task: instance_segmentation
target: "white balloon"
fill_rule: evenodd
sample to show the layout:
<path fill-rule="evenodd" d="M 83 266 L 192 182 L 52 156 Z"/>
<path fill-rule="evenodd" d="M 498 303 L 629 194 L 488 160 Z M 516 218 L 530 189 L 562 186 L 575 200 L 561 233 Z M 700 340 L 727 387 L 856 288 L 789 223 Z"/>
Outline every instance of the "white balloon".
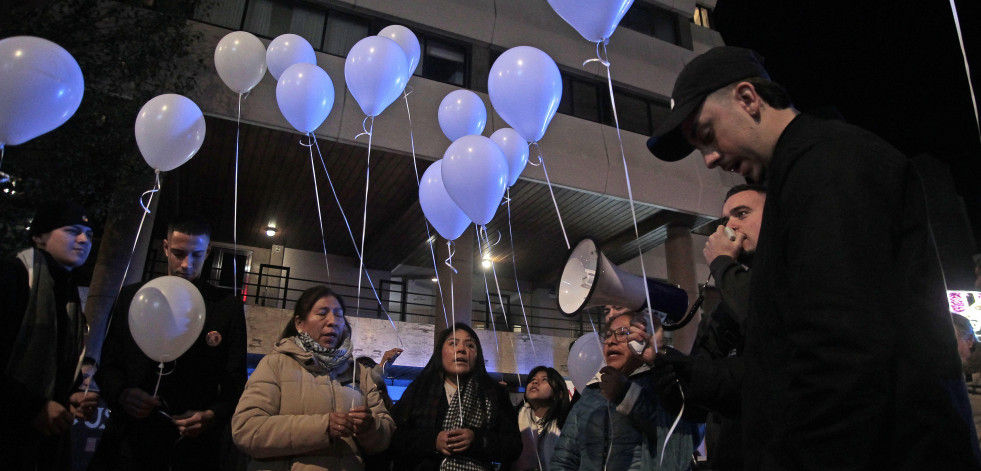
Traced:
<path fill-rule="evenodd" d="M 191 100 L 181 95 L 173 94 L 164 94 L 149 100 L 141 109 L 136 119 L 134 132 L 141 153 L 150 167 L 160 171 L 170 171 L 188 161 L 201 148 L 206 132 L 206 124 L 200 108 Z"/>
<path fill-rule="evenodd" d="M 401 47 L 391 39 L 378 36 L 369 36 L 361 40 L 353 46 L 346 59 L 345 66 L 345 82 L 350 92 L 366 115 L 373 117 L 378 115 L 400 96 L 407 82 L 408 61 Z"/>
<path fill-rule="evenodd" d="M 508 163 L 508 181 L 507 186 L 510 187 L 516 182 L 528 162 L 529 154 L 529 149 L 528 144 L 513 128 L 503 128 L 494 132 L 490 137 L 501 149 Z"/>
<path fill-rule="evenodd" d="M 479 225 L 485 225 L 493 218 L 505 192 L 508 175 L 507 161 L 499 147 L 487 137 L 476 135 L 470 135 L 459 138 L 450 145 L 444 154 L 441 173 L 446 190 L 452 199 L 473 222 Z"/>
<path fill-rule="evenodd" d="M 587 40 L 593 42 L 602 42 L 610 37 L 632 4 L 634 0 L 548 0 L 549 5 L 568 23 Z"/>
<path fill-rule="evenodd" d="M 291 66 L 282 73 L 276 88 L 276 95 L 277 103 L 282 113 L 289 123 L 299 131 L 306 134 L 312 132 L 322 124 L 329 114 L 334 103 L 335 93 L 332 81 L 327 73 L 317 65 L 308 63 L 298 63 Z"/>
<path fill-rule="evenodd" d="M 406 55 L 408 62 L 408 71 L 407 76 L 411 77 L 414 73 L 418 65 L 420 57 L 421 49 L 418 39 L 412 31 L 406 27 L 399 25 L 391 25 L 382 29 L 378 34 L 378 36 L 386 37 L 398 43 Z"/>
<path fill-rule="evenodd" d="M 128 319 L 130 332 L 140 349 L 150 358 L 158 362 L 169 362 L 178 358 L 192 346 L 201 333 L 206 315 L 203 297 L 198 290 L 190 281 L 176 276 L 163 276 L 150 281 L 140 288 L 135 295 L 130 305 Z"/>
<path fill-rule="evenodd" d="M 18 36 L 0 40 L 0 149 L 6 145 L 18 145 L 55 129 L 68 120 L 79 107 L 84 91 L 84 82 L 81 70 L 74 58 L 64 49 L 55 43 L 41 38 L 29 36 Z"/>
<path fill-rule="evenodd" d="M 519 46 L 506 51 L 496 60 L 491 68 L 488 80 L 489 97 L 494 108 L 500 116 L 528 142 L 537 142 L 543 137 L 548 125 L 558 109 L 562 94 L 562 83 L 559 71 L 553 60 L 545 53 L 538 49 L 528 46 Z"/>
<path fill-rule="evenodd" d="M 576 389 L 580 391 L 584 390 L 587 384 L 599 371 L 604 365 L 604 361 L 602 347 L 598 335 L 594 332 L 590 332 L 585 334 L 575 341 L 569 352 L 567 364 L 570 377 Z"/>
<path fill-rule="evenodd" d="M 294 64 L 300 63 L 317 64 L 317 57 L 313 48 L 307 40 L 301 36 L 294 34 L 284 34 L 277 37 L 271 42 L 267 48 L 265 57 L 268 70 L 273 77 L 278 81 L 284 71 Z"/>
<path fill-rule="evenodd" d="M 266 50 L 261 41 L 253 34 L 243 31 L 235 31 L 224 36 L 217 45 L 214 57 L 216 69 L 222 81 L 232 90 L 240 94 L 248 92 L 259 83 L 266 71 Z"/>
<path fill-rule="evenodd" d="M 480 97 L 472 91 L 460 89 L 451 92 L 441 101 L 438 112 L 438 122 L 445 136 L 453 141 L 466 135 L 478 135 L 483 132 L 487 119 L 486 107 Z"/>
<path fill-rule="evenodd" d="M 438 160 L 425 171 L 420 182 L 419 191 L 420 205 L 427 219 L 441 236 L 448 240 L 455 240 L 460 237 L 470 224 L 470 220 L 464 212 L 459 208 L 446 191 L 442 178 L 442 160 Z"/>

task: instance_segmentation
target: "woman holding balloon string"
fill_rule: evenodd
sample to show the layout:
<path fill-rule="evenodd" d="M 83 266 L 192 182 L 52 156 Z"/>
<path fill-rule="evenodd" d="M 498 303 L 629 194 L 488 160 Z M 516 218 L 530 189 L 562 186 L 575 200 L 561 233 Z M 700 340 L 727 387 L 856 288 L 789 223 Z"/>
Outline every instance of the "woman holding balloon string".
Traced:
<path fill-rule="evenodd" d="M 441 332 L 437 339 L 437 348 L 419 376 L 410 384 L 393 410 L 397 425 L 391 448 L 394 462 L 399 464 L 399 469 L 418 470 L 493 470 L 493 463 L 509 463 L 519 456 L 522 446 L 515 415 L 507 390 L 487 375 L 479 339 L 469 326 L 459 323 Z"/>
<path fill-rule="evenodd" d="M 571 407 L 569 391 L 561 374 L 553 368 L 544 366 L 537 366 L 528 373 L 525 389 L 524 399 L 517 411 L 517 417 L 523 444 L 521 456 L 511 465 L 511 471 L 524 471 L 539 470 L 548 471 L 551 458 L 562 427 Z"/>
<path fill-rule="evenodd" d="M 352 359 L 351 328 L 344 317 L 345 307 L 342 299 L 325 286 L 315 286 L 305 291 L 297 301 L 293 316 L 285 328 L 272 353 L 263 358 L 250 378 L 232 419 L 232 434 L 237 447 L 254 458 L 249 469 L 334 470 L 363 470 L 363 454 L 378 452 L 388 447 L 394 425 L 368 369 L 355 367 Z"/>

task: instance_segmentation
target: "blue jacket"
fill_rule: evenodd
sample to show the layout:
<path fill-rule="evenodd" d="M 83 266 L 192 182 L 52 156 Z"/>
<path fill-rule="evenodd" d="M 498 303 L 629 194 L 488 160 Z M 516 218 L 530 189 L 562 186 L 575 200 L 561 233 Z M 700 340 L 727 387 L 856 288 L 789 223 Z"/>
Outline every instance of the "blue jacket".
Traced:
<path fill-rule="evenodd" d="M 702 426 L 682 419 L 670 437 L 663 464 L 659 465 L 661 450 L 675 417 L 662 408 L 654 392 L 654 376 L 651 370 L 646 369 L 631 376 L 631 385 L 623 400 L 615 407 L 602 396 L 597 383 L 588 385 L 572 409 L 562 429 L 550 466 L 551 471 L 572 470 L 686 470 L 690 468 L 692 453 L 701 440 Z"/>

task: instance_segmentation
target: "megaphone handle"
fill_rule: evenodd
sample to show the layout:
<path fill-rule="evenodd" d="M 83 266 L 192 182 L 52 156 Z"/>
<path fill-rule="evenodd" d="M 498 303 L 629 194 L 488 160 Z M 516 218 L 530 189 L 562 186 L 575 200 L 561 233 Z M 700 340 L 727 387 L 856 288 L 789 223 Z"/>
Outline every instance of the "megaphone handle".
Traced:
<path fill-rule="evenodd" d="M 688 324 L 702 304 L 704 300 L 704 291 L 709 282 L 712 278 L 711 272 L 699 289 L 697 298 L 696 299 L 689 310 L 683 318 L 677 322 L 672 324 L 662 323 L 662 325 L 665 331 L 673 331 L 681 328 Z"/>

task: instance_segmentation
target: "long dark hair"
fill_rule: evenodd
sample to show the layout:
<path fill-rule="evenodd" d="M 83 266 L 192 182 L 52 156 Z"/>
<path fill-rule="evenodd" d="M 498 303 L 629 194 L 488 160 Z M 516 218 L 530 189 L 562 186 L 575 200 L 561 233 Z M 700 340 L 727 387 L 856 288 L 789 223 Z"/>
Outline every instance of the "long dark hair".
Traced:
<path fill-rule="evenodd" d="M 333 296 L 346 314 L 346 306 L 343 299 L 329 288 L 323 285 L 318 285 L 305 290 L 295 304 L 293 315 L 284 328 L 279 339 L 297 336 L 299 333 L 295 325 L 297 318 L 304 319 L 310 313 L 317 301 L 324 298 Z M 351 330 L 350 325 L 345 319 L 345 335 L 351 336 Z"/>
<path fill-rule="evenodd" d="M 406 389 L 400 401 L 396 403 L 393 412 L 397 421 L 407 420 L 409 415 L 424 417 L 428 420 L 436 420 L 434 407 L 438 401 L 445 401 L 444 385 L 445 377 L 445 371 L 442 364 L 442 348 L 446 341 L 455 330 L 468 333 L 476 345 L 476 357 L 470 373 L 465 376 L 461 376 L 461 383 L 467 378 L 475 378 L 478 382 L 478 396 L 481 400 L 489 398 L 488 393 L 501 386 L 490 378 L 486 370 L 482 348 L 478 337 L 473 329 L 464 323 L 456 323 L 455 325 L 440 332 L 438 336 L 435 350 L 429 361 L 418 376 Z"/>
<path fill-rule="evenodd" d="M 554 420 L 560 430 L 563 426 L 566 418 L 571 408 L 570 396 L 565 381 L 559 372 L 553 368 L 542 365 L 534 368 L 528 373 L 527 378 L 524 385 L 526 389 L 531 380 L 540 372 L 545 372 L 547 377 L 547 381 L 552 391 L 551 403 L 546 413 L 543 418 L 543 429 L 547 429 L 549 424 Z"/>

